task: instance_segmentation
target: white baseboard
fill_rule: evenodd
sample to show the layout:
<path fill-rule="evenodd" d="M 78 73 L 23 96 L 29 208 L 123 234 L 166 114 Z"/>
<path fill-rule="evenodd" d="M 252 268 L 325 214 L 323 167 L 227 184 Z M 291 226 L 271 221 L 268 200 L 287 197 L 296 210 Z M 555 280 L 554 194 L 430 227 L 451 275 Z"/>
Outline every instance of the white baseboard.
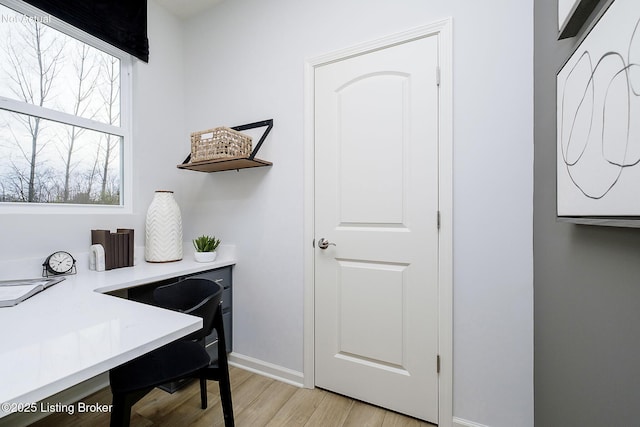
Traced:
<path fill-rule="evenodd" d="M 247 356 L 232 352 L 229 356 L 229 364 L 267 377 L 302 388 L 303 386 L 303 373 L 286 368 Z"/>
<path fill-rule="evenodd" d="M 53 405 L 57 404 L 70 405 L 108 386 L 109 384 L 108 373 L 104 373 L 99 375 L 45 399 L 41 402 Z M 13 427 L 22 427 L 27 426 L 51 414 L 51 413 L 37 411 L 33 413 L 14 413 L 0 418 L 0 427 L 10 426 Z M 88 404 L 92 404 L 96 402 L 84 402 Z M 37 406 L 40 407 L 40 401 Z"/>
<path fill-rule="evenodd" d="M 488 427 L 488 426 L 470 421 L 455 417 L 453 417 L 453 427 Z"/>

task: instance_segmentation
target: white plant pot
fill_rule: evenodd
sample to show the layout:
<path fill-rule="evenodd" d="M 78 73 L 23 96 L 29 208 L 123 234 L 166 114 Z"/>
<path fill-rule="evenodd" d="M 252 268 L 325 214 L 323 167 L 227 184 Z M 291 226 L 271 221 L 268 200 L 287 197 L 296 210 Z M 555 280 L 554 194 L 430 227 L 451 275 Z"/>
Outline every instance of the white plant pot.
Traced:
<path fill-rule="evenodd" d="M 214 252 L 194 252 L 194 257 L 197 262 L 212 262 L 216 259 L 217 255 L 217 251 L 212 251 Z"/>

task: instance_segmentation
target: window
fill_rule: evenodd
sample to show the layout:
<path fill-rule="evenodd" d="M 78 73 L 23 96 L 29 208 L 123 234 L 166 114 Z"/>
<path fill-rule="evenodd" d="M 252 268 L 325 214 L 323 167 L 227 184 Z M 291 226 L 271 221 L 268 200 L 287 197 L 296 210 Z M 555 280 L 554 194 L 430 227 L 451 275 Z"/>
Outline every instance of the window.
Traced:
<path fill-rule="evenodd" d="M 130 56 L 21 2 L 3 0 L 0 6 L 0 202 L 2 206 L 17 204 L 95 205 L 124 206 L 128 186 L 123 179 L 131 175 L 124 170 L 130 170 L 130 97 L 131 61 Z"/>

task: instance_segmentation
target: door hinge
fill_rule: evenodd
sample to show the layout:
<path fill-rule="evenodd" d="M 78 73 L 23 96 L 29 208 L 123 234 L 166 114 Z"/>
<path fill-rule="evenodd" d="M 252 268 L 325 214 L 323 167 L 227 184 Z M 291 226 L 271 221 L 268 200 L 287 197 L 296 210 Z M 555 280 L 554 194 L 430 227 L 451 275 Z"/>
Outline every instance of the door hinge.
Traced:
<path fill-rule="evenodd" d="M 441 215 L 440 211 L 437 211 L 437 229 L 439 230 L 441 226 Z"/>
<path fill-rule="evenodd" d="M 439 375 L 441 368 L 441 362 L 440 355 L 437 355 L 437 372 Z"/>
<path fill-rule="evenodd" d="M 436 82 L 437 86 L 440 86 L 441 78 L 440 68 L 438 65 L 436 68 Z"/>
<path fill-rule="evenodd" d="M 315 248 L 315 238 L 314 238 L 312 243 L 312 247 Z"/>

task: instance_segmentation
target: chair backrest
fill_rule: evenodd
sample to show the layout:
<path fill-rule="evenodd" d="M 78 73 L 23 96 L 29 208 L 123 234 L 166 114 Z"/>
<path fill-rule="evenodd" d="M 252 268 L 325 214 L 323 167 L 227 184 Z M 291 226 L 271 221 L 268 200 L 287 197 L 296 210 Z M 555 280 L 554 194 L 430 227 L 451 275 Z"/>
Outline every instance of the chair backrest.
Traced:
<path fill-rule="evenodd" d="M 154 298 L 158 305 L 162 307 L 202 317 L 203 321 L 203 328 L 185 337 L 185 339 L 202 339 L 211 333 L 214 327 L 214 321 L 217 311 L 220 310 L 223 288 L 212 280 L 204 278 L 196 278 L 192 277 L 175 283 L 158 287 L 154 291 Z"/>

